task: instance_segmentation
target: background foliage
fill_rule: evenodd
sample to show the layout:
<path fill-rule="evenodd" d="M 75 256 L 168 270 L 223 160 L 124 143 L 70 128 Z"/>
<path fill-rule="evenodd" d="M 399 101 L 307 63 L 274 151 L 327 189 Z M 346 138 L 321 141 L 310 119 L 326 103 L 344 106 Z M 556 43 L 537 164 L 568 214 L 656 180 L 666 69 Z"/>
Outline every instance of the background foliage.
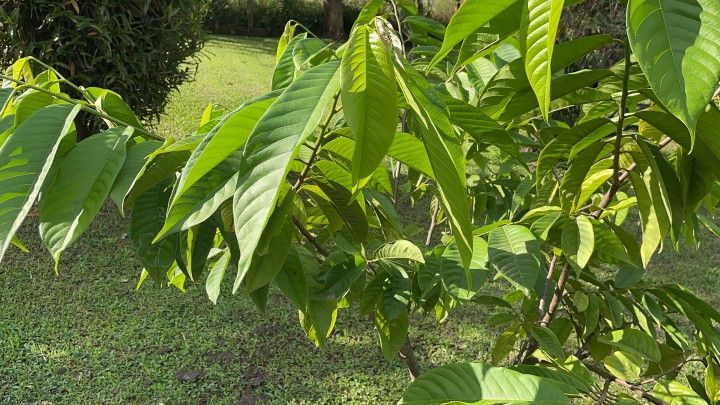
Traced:
<path fill-rule="evenodd" d="M 16 58 L 32 55 L 54 66 L 67 78 L 82 86 L 101 86 L 121 94 L 142 120 L 157 119 L 164 109 L 169 94 L 182 83 L 192 78 L 198 61 L 196 55 L 205 42 L 203 27 L 207 1 L 201 0 L 85 0 L 80 1 L 30 0 L 1 0 L 0 5 L 0 64 L 8 65 Z"/>

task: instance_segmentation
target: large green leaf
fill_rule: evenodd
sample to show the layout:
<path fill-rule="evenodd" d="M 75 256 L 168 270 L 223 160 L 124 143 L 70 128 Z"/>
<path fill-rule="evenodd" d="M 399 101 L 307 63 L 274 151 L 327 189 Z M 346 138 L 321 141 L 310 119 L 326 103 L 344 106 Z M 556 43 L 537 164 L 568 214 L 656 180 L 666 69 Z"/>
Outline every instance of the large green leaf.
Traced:
<path fill-rule="evenodd" d="M 114 128 L 81 141 L 58 165 L 55 180 L 43 194 L 40 207 L 40 236 L 58 265 L 60 254 L 84 232 L 95 218 L 109 194 L 116 177 L 122 168 L 126 153 L 126 143 L 132 133 L 132 129 Z"/>
<path fill-rule="evenodd" d="M 541 259 L 541 248 L 540 243 L 529 229 L 520 225 L 506 225 L 495 229 L 489 233 L 488 240 L 490 262 L 497 268 L 498 272 L 515 286 L 527 294 L 535 285 L 542 268 Z"/>
<path fill-rule="evenodd" d="M 589 261 L 595 248 L 595 243 L 593 227 L 592 223 L 586 216 L 580 215 L 573 220 L 567 221 L 563 227 L 561 241 L 563 251 L 568 262 L 578 271 L 583 269 Z"/>
<path fill-rule="evenodd" d="M 39 193 L 52 164 L 59 145 L 64 136 L 71 130 L 74 119 L 80 108 L 67 105 L 54 105 L 37 110 L 14 131 L 0 147 L 0 262 L 16 231 L 29 211 Z"/>
<path fill-rule="evenodd" d="M 241 255 L 234 290 L 238 288 L 248 269 L 254 252 L 276 202 L 290 164 L 298 152 L 304 141 L 318 126 L 327 107 L 339 88 L 338 71 L 339 63 L 331 62 L 310 69 L 292 83 L 278 98 L 259 121 L 245 146 L 242 165 L 239 171 L 237 186 L 233 201 L 233 210 L 235 218 L 235 227 Z"/>
<path fill-rule="evenodd" d="M 377 32 L 367 24 L 355 28 L 351 34 L 341 64 L 341 96 L 345 118 L 352 131 L 355 141 L 355 146 L 351 165 L 353 184 L 353 191 L 363 187 L 368 181 L 384 158 L 393 141 L 398 121 L 396 85 L 389 53 Z"/>
<path fill-rule="evenodd" d="M 466 187 L 464 161 L 461 145 L 455 136 L 446 106 L 438 93 L 414 68 L 404 61 L 395 59 L 397 72 L 396 76 L 400 88 L 410 108 L 415 114 L 422 133 L 423 140 L 437 183 L 441 200 L 449 219 L 465 268 L 469 267 L 472 257 L 472 235 L 471 224 Z"/>
<path fill-rule="evenodd" d="M 466 0 L 452 17 L 448 25 L 442 46 L 429 65 L 434 66 L 446 57 L 452 50 L 455 46 L 477 30 L 485 25 L 508 8 L 519 3 L 521 0 L 497 0 L 489 2 L 482 0 Z"/>
<path fill-rule="evenodd" d="M 682 121 L 694 133 L 698 118 L 705 108 L 718 85 L 720 77 L 720 3 L 715 0 L 630 0 L 628 4 L 627 21 L 628 35 L 632 49 L 655 94 L 665 107 Z"/>
<path fill-rule="evenodd" d="M 469 404 L 523 403 L 530 404 L 570 404 L 569 400 L 565 395 L 561 387 L 551 380 L 533 375 L 525 374 L 510 369 L 475 363 L 459 363 L 436 368 L 423 374 L 410 384 L 403 396 L 402 403 L 406 405 Z"/>
<path fill-rule="evenodd" d="M 565 0 L 528 0 L 523 8 L 520 32 L 520 39 L 521 51 L 524 57 L 525 70 L 530 83 L 537 97 L 543 117 L 547 120 L 549 114 L 551 97 L 552 63 L 556 37 Z"/>

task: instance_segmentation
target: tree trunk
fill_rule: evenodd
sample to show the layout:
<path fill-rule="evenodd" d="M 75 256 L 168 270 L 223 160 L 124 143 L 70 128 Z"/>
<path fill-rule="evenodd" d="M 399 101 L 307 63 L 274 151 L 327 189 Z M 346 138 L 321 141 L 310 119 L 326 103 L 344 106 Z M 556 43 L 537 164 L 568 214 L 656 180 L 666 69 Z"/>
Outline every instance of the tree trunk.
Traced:
<path fill-rule="evenodd" d="M 249 35 L 252 35 L 254 30 L 254 18 L 255 4 L 256 0 L 247 0 L 246 12 L 247 24 L 247 31 Z"/>
<path fill-rule="evenodd" d="M 324 0 L 324 18 L 326 35 L 330 38 L 340 40 L 344 37 L 343 14 L 343 7 L 342 0 Z"/>
<path fill-rule="evenodd" d="M 424 7 L 424 3 L 423 0 L 416 0 L 416 3 L 418 11 L 418 15 L 425 15 Z"/>
<path fill-rule="evenodd" d="M 432 6 L 433 0 L 426 0 L 425 7 L 425 15 L 428 16 L 432 14 Z"/>

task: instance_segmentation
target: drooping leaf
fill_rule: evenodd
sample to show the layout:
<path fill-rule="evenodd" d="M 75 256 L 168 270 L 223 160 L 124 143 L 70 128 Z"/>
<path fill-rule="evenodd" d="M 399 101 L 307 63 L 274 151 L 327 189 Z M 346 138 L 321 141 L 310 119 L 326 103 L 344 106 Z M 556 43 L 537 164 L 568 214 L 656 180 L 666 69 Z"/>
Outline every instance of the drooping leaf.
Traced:
<path fill-rule="evenodd" d="M 132 129 L 114 128 L 84 139 L 65 157 L 58 164 L 55 180 L 44 192 L 40 207 L 40 235 L 53 257 L 57 267 L 61 253 L 76 240 L 90 225 L 106 200 L 117 175 L 123 166 L 126 154 L 126 143 L 132 133 Z"/>
<path fill-rule="evenodd" d="M 245 146 L 242 165 L 238 173 L 238 181 L 233 201 L 233 209 L 235 217 L 235 228 L 241 256 L 234 287 L 235 291 L 242 281 L 249 267 L 251 259 L 279 195 L 280 186 L 285 180 L 289 165 L 299 150 L 307 136 L 317 127 L 329 103 L 339 88 L 338 71 L 339 63 L 331 62 L 310 69 L 291 84 L 278 98 L 259 121 Z"/>
<path fill-rule="evenodd" d="M 713 0 L 631 0 L 628 4 L 627 21 L 628 35 L 632 49 L 655 94 L 667 109 L 681 120 L 693 135 L 699 118 L 717 87 L 720 76 L 720 43 L 716 40 L 720 35 L 720 3 Z"/>
<path fill-rule="evenodd" d="M 0 147 L 0 262 L 14 235 L 35 201 L 51 166 L 61 140 L 71 129 L 79 108 L 67 105 L 53 105 L 36 111 L 12 133 Z"/>
<path fill-rule="evenodd" d="M 564 0 L 528 0 L 523 8 L 520 32 L 520 43 L 525 65 L 525 70 L 530 83 L 537 97 L 543 117 L 547 120 L 549 115 L 551 96 L 552 64 L 555 41 L 564 4 Z"/>
<path fill-rule="evenodd" d="M 686 386 L 679 382 L 675 381 L 669 381 L 656 384 L 651 394 L 658 398 L 664 403 L 670 405 L 707 405 L 707 402 L 691 388 Z"/>
<path fill-rule="evenodd" d="M 447 109 L 440 96 L 420 74 L 411 66 L 403 60 L 396 59 L 397 80 L 400 88 L 411 109 L 415 113 L 422 132 L 423 140 L 438 186 L 440 197 L 446 212 L 464 263 L 464 267 L 468 268 L 472 257 L 471 222 L 466 189 L 464 161 L 461 146 L 455 135 L 449 119 Z"/>
<path fill-rule="evenodd" d="M 341 96 L 345 118 L 352 131 L 355 143 L 351 167 L 352 171 L 353 193 L 365 185 L 385 156 L 393 141 L 398 121 L 396 87 L 389 53 L 376 30 L 366 24 L 355 28 L 352 32 L 343 56 L 340 69 L 341 75 Z"/>
<path fill-rule="evenodd" d="M 206 281 L 206 292 L 210 300 L 215 304 L 217 304 L 217 300 L 220 292 L 220 287 L 226 271 L 231 260 L 231 255 L 229 250 L 225 250 L 219 260 L 211 267 L 210 272 Z"/>
<path fill-rule="evenodd" d="M 409 321 L 407 312 L 403 312 L 400 316 L 394 319 L 387 319 L 383 311 L 377 311 L 373 319 L 378 334 L 380 346 L 386 359 L 389 360 L 396 356 L 398 352 L 402 347 L 408 332 Z"/>
<path fill-rule="evenodd" d="M 166 277 L 166 273 L 173 265 L 178 254 L 179 245 L 177 233 L 154 244 L 152 242 L 156 234 L 162 227 L 170 196 L 168 188 L 169 182 L 165 181 L 157 184 L 137 197 L 131 211 L 130 236 L 134 248 L 143 266 L 150 274 L 155 281 L 162 282 Z"/>
<path fill-rule="evenodd" d="M 410 405 L 429 405 L 455 403 L 480 403 L 485 404 L 506 403 L 567 404 L 571 403 L 560 387 L 551 380 L 536 376 L 522 373 L 504 368 L 475 363 L 459 363 L 436 368 L 424 373 L 410 384 L 403 396 L 403 404 Z"/>

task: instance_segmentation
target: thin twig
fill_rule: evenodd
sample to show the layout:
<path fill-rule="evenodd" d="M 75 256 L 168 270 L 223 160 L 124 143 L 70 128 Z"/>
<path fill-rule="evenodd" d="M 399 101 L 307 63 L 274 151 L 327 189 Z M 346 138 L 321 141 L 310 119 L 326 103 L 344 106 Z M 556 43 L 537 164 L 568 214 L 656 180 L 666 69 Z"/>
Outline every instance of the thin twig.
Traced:
<path fill-rule="evenodd" d="M 426 238 L 425 246 L 429 248 L 432 244 L 432 239 L 435 229 L 437 225 L 437 220 L 440 210 L 440 201 L 436 200 L 436 205 L 434 208 L 431 218 L 431 222 L 429 226 Z"/>
<path fill-rule="evenodd" d="M 638 385 L 618 378 L 601 368 L 588 361 L 584 361 L 583 364 L 591 371 L 607 380 L 609 380 L 633 392 L 651 403 L 659 405 L 664 405 L 663 401 L 653 395 L 649 392 Z"/>
<path fill-rule="evenodd" d="M 553 256 L 549 265 L 548 273 L 546 277 L 546 281 L 542 297 L 541 297 L 539 305 L 539 315 L 538 319 L 542 319 L 544 317 L 546 310 L 546 302 L 550 288 L 553 280 L 554 272 L 558 259 L 557 255 L 553 255 Z"/>
<path fill-rule="evenodd" d="M 293 187 L 293 191 L 298 191 L 304 182 L 316 159 L 321 148 L 324 138 L 327 133 L 327 130 L 336 112 L 336 109 L 339 97 L 339 93 L 334 96 L 333 103 L 330 115 L 329 113 L 325 120 L 321 125 L 320 132 L 316 141 L 311 150 L 311 154 L 307 162 L 298 177 Z"/>

